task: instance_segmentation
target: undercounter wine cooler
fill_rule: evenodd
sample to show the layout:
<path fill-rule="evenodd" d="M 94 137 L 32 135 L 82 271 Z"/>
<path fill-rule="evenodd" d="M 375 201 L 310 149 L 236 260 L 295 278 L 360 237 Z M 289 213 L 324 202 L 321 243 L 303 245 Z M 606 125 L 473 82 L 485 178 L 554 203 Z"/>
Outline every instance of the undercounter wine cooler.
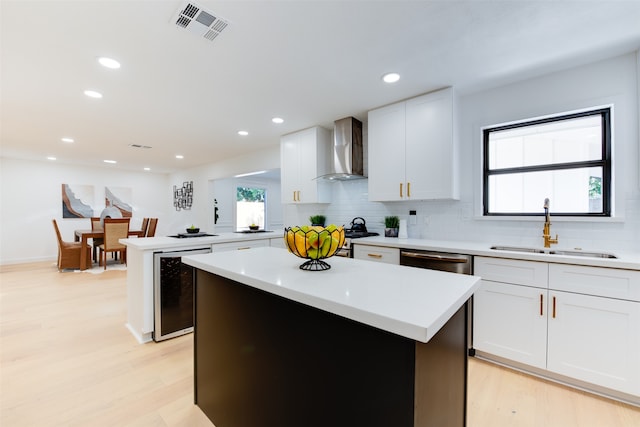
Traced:
<path fill-rule="evenodd" d="M 154 254 L 154 330 L 153 337 L 156 342 L 192 332 L 194 324 L 193 315 L 193 295 L 195 276 L 195 269 L 181 262 L 182 256 L 211 252 L 211 247 L 169 252 L 159 252 Z"/>

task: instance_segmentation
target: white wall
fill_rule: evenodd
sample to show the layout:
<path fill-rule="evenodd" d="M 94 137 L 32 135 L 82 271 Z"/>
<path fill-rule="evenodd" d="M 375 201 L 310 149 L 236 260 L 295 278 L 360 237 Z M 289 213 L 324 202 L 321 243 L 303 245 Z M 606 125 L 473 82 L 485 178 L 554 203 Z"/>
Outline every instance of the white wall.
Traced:
<path fill-rule="evenodd" d="M 333 202 L 328 205 L 286 206 L 285 211 L 285 225 L 305 224 L 310 213 L 325 213 L 328 222 L 348 225 L 354 216 L 364 216 L 370 230 L 382 232 L 384 216 L 392 214 L 405 218 L 409 218 L 409 210 L 417 210 L 417 225 L 408 227 L 410 237 L 453 240 L 467 240 L 497 244 L 516 244 L 538 246 L 542 244 L 542 222 L 540 218 L 520 220 L 485 219 L 480 216 L 481 208 L 481 130 L 483 126 L 606 104 L 614 104 L 613 152 L 616 220 L 582 221 L 553 218 L 552 233 L 558 233 L 561 247 L 577 247 L 607 250 L 640 250 L 639 138 L 638 59 L 634 53 L 608 60 L 464 96 L 459 101 L 460 112 L 461 196 L 460 201 L 441 201 L 374 203 L 367 200 L 367 180 L 333 184 Z"/>
<path fill-rule="evenodd" d="M 64 240 L 73 241 L 74 229 L 91 229 L 90 219 L 62 219 L 61 187 L 62 183 L 94 186 L 95 196 L 94 207 L 98 216 L 104 207 L 104 188 L 107 186 L 132 188 L 133 209 L 132 228 L 139 228 L 143 217 L 159 217 L 158 234 L 167 229 L 167 218 L 172 209 L 168 175 L 162 174 L 127 172 L 113 169 L 66 165 L 53 162 L 42 162 L 0 158 L 0 264 L 6 264 L 52 260 L 57 258 L 57 243 L 51 219 L 56 219 Z"/>
<path fill-rule="evenodd" d="M 196 224 L 205 231 L 215 231 L 214 220 L 213 181 L 217 179 L 229 178 L 239 174 L 280 168 L 280 154 L 279 145 L 276 141 L 273 147 L 262 150 L 258 150 L 247 155 L 219 162 L 215 162 L 196 168 L 186 170 L 170 175 L 171 189 L 174 184 L 181 185 L 185 181 L 194 181 L 194 194 L 193 205 L 190 210 L 173 211 L 170 218 L 170 229 L 174 232 L 179 232 L 192 224 Z M 219 207 L 222 202 L 219 199 Z"/>
<path fill-rule="evenodd" d="M 257 187 L 265 188 L 267 193 L 266 218 L 265 229 L 270 230 L 281 230 L 283 227 L 283 218 L 281 198 L 281 187 L 279 179 L 260 179 L 260 175 L 246 177 L 218 179 L 211 182 L 209 200 L 217 199 L 219 211 L 219 219 L 215 229 L 215 233 L 232 232 L 236 231 L 234 222 L 235 212 L 236 190 L 238 186 Z M 209 231 L 214 231 L 214 229 L 209 229 Z"/>

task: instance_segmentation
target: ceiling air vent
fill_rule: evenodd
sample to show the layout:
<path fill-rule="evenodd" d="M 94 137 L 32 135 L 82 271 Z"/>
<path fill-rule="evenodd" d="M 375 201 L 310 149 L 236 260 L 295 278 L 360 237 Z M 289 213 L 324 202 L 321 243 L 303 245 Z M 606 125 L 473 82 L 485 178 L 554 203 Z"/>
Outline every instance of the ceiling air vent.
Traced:
<path fill-rule="evenodd" d="M 191 2 L 183 4 L 173 21 L 177 27 L 186 29 L 195 34 L 211 41 L 212 41 L 228 26 L 229 22 L 209 12 L 205 11 L 199 6 Z"/>

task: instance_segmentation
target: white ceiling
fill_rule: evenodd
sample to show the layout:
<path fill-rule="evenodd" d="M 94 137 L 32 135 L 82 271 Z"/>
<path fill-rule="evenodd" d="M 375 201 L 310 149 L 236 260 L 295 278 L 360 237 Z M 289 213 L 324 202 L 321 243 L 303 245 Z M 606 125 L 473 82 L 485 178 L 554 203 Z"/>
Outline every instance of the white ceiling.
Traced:
<path fill-rule="evenodd" d="M 157 172 L 168 172 L 214 162 L 278 144 L 280 135 L 315 125 L 331 127 L 334 120 L 351 115 L 365 121 L 367 110 L 450 85 L 465 93 L 636 50 L 640 45 L 640 1 L 361 1 L 219 1 L 199 0 L 194 3 L 231 23 L 213 43 L 175 26 L 172 19 L 185 3 L 179 0 L 1 1 L 1 156 L 44 160 L 46 156 L 57 156 L 58 162 L 103 166 L 103 158 L 119 161 L 110 167 L 139 170 L 146 166 Z M 123 63 L 119 71 L 102 68 L 95 59 L 108 55 Z M 393 85 L 384 85 L 379 78 L 387 71 L 398 71 L 403 78 Z M 83 96 L 84 89 L 96 89 L 105 95 L 100 101 Z M 275 115 L 286 119 L 280 126 L 270 122 Z M 65 135 L 76 139 L 72 145 L 59 141 Z M 130 144 L 149 145 L 151 149 L 133 149 Z M 237 130 L 248 130 L 247 137 L 237 136 Z"/>

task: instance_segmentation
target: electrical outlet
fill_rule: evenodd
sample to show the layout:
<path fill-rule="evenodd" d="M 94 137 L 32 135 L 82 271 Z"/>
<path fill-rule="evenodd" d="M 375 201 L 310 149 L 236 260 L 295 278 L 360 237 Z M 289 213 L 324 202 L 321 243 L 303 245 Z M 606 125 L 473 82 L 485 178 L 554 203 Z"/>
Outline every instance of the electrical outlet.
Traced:
<path fill-rule="evenodd" d="M 416 211 L 414 210 L 410 210 L 409 221 L 409 225 L 416 225 L 417 223 L 417 218 Z"/>

